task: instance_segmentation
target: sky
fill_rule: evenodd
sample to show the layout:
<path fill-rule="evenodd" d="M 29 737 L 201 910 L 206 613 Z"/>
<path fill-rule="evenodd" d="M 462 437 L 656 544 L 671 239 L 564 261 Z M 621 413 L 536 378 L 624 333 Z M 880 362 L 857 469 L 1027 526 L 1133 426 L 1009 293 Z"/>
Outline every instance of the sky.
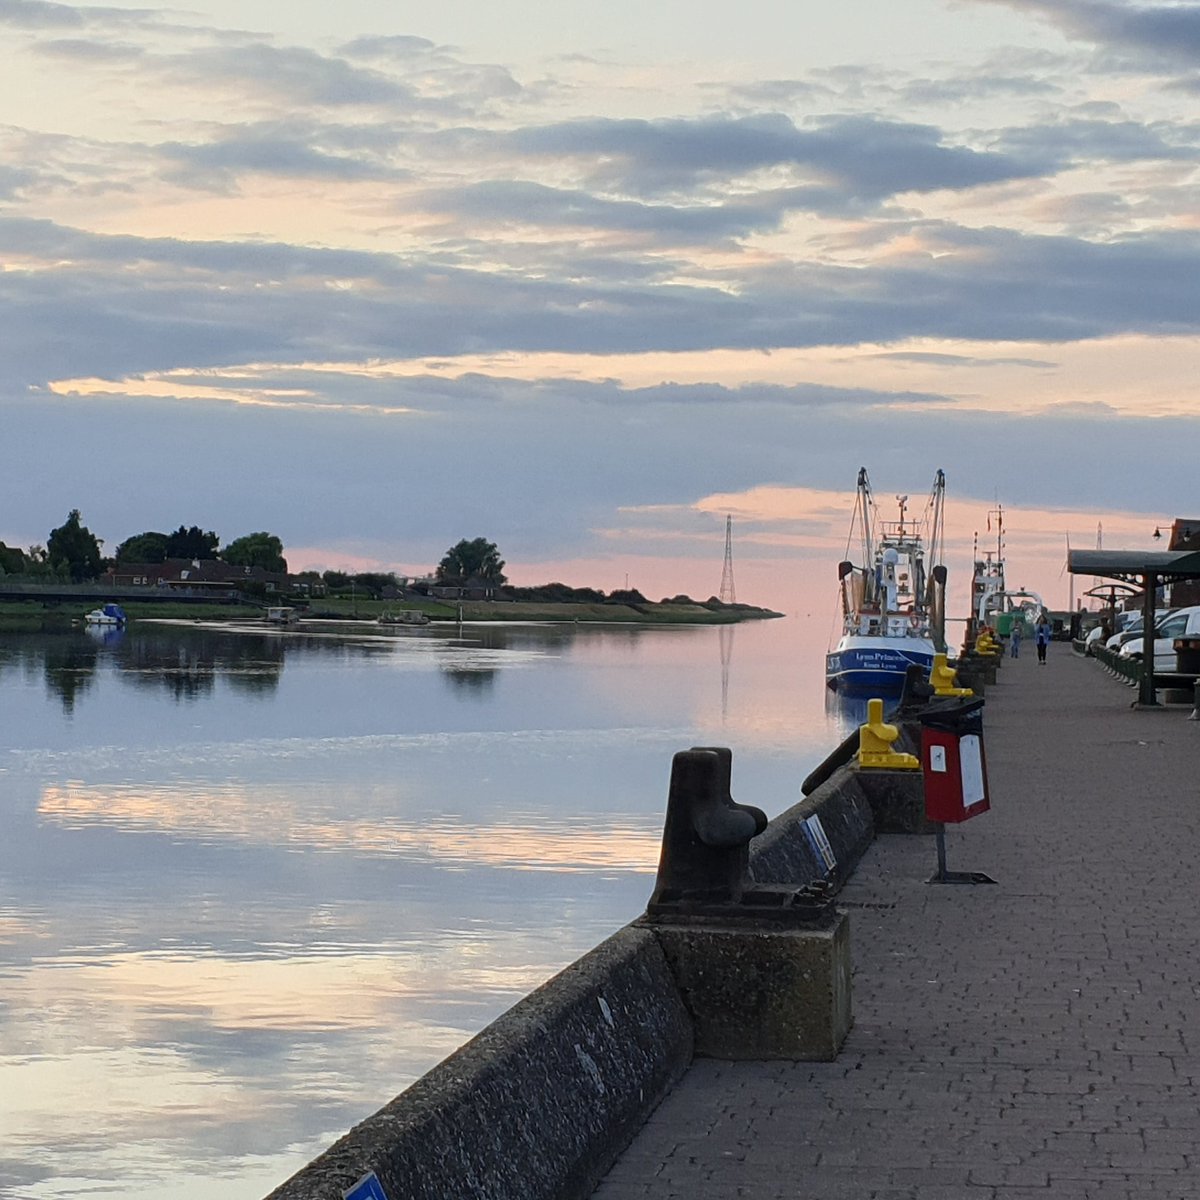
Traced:
<path fill-rule="evenodd" d="M 515 3 L 215 0 L 180 8 L 0 0 L 0 541 L 40 545 L 74 507 L 110 553 L 131 534 L 197 524 L 228 540 L 261 529 L 281 537 L 291 569 L 428 571 L 460 537 L 496 541 L 511 579 L 706 597 L 719 591 L 730 515 L 737 599 L 794 612 L 827 586 L 832 609 L 859 467 L 866 466 L 886 518 L 900 493 L 921 499 L 944 469 L 951 590 L 967 581 L 974 545 L 992 545 L 987 513 L 1004 508 L 1010 581 L 1067 604 L 1066 547 L 1146 548 L 1174 516 L 1196 517 L 1200 407 L 1194 388 L 1200 321 L 1200 4 L 1030 0 L 849 0 L 844 4 L 519 0 Z"/>

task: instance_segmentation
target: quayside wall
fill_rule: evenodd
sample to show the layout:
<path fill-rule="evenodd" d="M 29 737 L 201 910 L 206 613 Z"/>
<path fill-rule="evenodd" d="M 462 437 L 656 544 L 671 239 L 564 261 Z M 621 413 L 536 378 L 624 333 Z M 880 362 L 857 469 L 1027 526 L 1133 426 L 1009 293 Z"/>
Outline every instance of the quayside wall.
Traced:
<path fill-rule="evenodd" d="M 619 931 L 536 990 L 270 1194 L 269 1200 L 340 1200 L 366 1174 L 374 1172 L 388 1200 L 571 1200 L 587 1198 L 660 1101 L 690 1067 L 694 1045 L 693 1024 L 653 928 L 634 923 Z M 751 844 L 750 871 L 757 882 L 798 884 L 847 877 L 873 838 L 876 827 L 868 790 L 854 767 L 842 767 L 798 804 L 773 820 Z M 816 814 L 837 862 L 831 872 L 815 847 L 805 822 Z"/>

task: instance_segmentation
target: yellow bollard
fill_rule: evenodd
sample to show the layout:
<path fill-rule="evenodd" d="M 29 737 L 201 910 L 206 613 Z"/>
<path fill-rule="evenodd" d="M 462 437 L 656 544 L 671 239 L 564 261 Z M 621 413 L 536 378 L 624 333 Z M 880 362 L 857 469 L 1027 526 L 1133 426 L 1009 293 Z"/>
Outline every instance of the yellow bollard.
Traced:
<path fill-rule="evenodd" d="M 859 738 L 858 763 L 860 767 L 908 770 L 920 768 L 920 760 L 913 755 L 892 750 L 892 745 L 900 735 L 897 726 L 883 723 L 883 700 L 878 698 L 868 700 L 868 722 L 860 727 Z"/>
<path fill-rule="evenodd" d="M 958 696 L 962 697 L 975 695 L 972 689 L 957 686 L 957 677 L 956 672 L 953 668 L 949 667 L 946 654 L 935 654 L 930 676 L 930 681 L 933 686 L 935 695 L 944 696 Z"/>
<path fill-rule="evenodd" d="M 1002 646 L 993 637 L 990 630 L 985 627 L 976 640 L 975 650 L 978 654 L 999 656 L 1002 651 Z"/>

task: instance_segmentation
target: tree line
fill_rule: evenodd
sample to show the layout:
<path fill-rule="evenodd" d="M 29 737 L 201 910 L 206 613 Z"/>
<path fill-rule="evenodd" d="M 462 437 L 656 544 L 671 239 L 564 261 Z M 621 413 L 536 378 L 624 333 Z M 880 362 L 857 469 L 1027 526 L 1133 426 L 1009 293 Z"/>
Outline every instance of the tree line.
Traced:
<path fill-rule="evenodd" d="M 234 539 L 222 548 L 217 533 L 183 525 L 172 533 L 146 531 L 128 538 L 118 545 L 113 556 L 105 557 L 102 552 L 103 542 L 82 521 L 80 510 L 73 508 L 63 524 L 50 531 L 45 545 L 33 545 L 24 550 L 0 543 L 0 574 L 76 582 L 94 580 L 111 567 L 128 564 L 159 564 L 169 559 L 218 560 L 231 565 L 256 567 L 275 572 L 288 572 L 281 539 L 263 530 Z"/>
<path fill-rule="evenodd" d="M 0 543 L 0 574 L 53 581 L 83 582 L 96 579 L 108 568 L 124 565 L 152 565 L 171 560 L 215 560 L 236 566 L 260 567 L 271 572 L 287 574 L 288 568 L 281 538 L 264 531 L 243 535 L 222 546 L 217 533 L 197 526 L 181 526 L 172 533 L 145 531 L 122 540 L 112 557 L 102 555 L 103 542 L 83 524 L 80 511 L 73 508 L 62 525 L 50 531 L 45 546 L 35 545 L 23 550 Z M 609 593 L 589 587 L 574 587 L 558 582 L 529 587 L 509 587 L 497 545 L 485 538 L 462 539 L 447 550 L 432 574 L 435 583 L 446 586 L 485 585 L 509 600 L 627 604 L 647 604 L 647 598 L 635 589 L 619 589 Z M 298 581 L 322 581 L 332 594 L 359 591 L 377 598 L 388 588 L 399 588 L 401 581 L 395 572 L 348 572 L 330 570 L 299 572 Z M 697 603 L 682 594 L 663 603 Z M 702 603 L 707 607 L 726 607 L 714 597 Z"/>
<path fill-rule="evenodd" d="M 106 570 L 123 565 L 155 565 L 170 560 L 214 560 L 236 566 L 259 567 L 267 571 L 286 574 L 289 570 L 281 538 L 264 530 L 238 537 L 223 546 L 216 532 L 182 524 L 172 534 L 148 529 L 123 540 L 110 558 L 102 554 L 103 542 L 83 523 L 80 510 L 73 508 L 62 525 L 51 530 L 45 545 L 33 545 L 24 550 L 0 543 L 0 574 L 76 582 L 95 580 Z M 447 550 L 435 572 L 436 582 L 451 585 L 477 581 L 500 587 L 507 581 L 503 573 L 504 563 L 495 544 L 484 538 L 463 539 Z M 354 586 L 376 595 L 388 586 L 400 582 L 394 572 L 371 572 L 351 573 L 331 570 L 301 572 L 298 579 L 320 579 L 333 591 L 351 590 Z"/>

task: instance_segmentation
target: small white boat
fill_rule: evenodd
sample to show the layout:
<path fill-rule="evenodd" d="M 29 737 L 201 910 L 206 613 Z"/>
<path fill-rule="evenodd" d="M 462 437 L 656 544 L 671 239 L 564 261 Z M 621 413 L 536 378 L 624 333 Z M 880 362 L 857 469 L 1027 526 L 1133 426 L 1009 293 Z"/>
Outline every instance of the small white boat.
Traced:
<path fill-rule="evenodd" d="M 421 626 L 430 624 L 429 616 L 420 610 L 409 609 L 393 613 L 385 612 L 378 617 L 377 622 L 382 625 L 400 625 Z"/>
<path fill-rule="evenodd" d="M 127 622 L 127 617 L 123 609 L 115 603 L 106 603 L 106 604 L 85 614 L 84 620 L 86 625 L 100 627 L 124 627 Z"/>
<path fill-rule="evenodd" d="M 861 538 L 861 566 L 846 560 L 838 565 L 843 623 L 841 639 L 826 657 L 826 686 L 840 693 L 891 697 L 901 693 L 909 666 L 916 664 L 928 675 L 936 652 L 944 652 L 945 592 L 946 571 L 939 561 L 943 538 L 942 512 L 945 482 L 944 473 L 938 470 L 926 509 L 920 519 L 907 518 L 907 496 L 898 496 L 899 520 L 879 521 L 865 467 L 859 471 L 856 509 L 849 538 Z"/>
<path fill-rule="evenodd" d="M 265 621 L 270 624 L 283 626 L 297 623 L 300 619 L 299 612 L 296 608 L 287 606 L 271 606 L 266 609 Z"/>

